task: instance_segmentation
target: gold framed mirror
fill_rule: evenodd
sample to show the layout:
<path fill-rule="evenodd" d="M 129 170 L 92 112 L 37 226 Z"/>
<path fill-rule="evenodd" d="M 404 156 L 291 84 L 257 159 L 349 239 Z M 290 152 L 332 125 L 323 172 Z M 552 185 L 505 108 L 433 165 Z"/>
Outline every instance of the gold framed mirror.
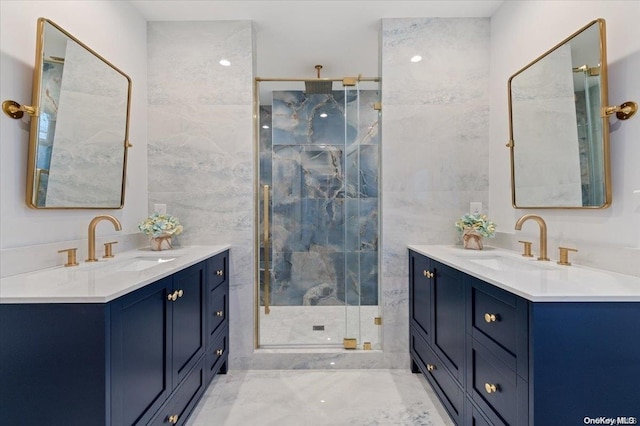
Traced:
<path fill-rule="evenodd" d="M 527 208 L 600 209 L 609 207 L 612 200 L 608 117 L 603 111 L 608 104 L 607 92 L 606 32 L 604 19 L 596 19 L 586 25 L 516 73 L 508 80 L 510 140 L 507 145 L 510 149 L 512 194 L 512 204 L 514 208 Z"/>
<path fill-rule="evenodd" d="M 37 22 L 37 38 L 30 133 L 28 155 L 26 202 L 29 207 L 39 209 L 121 209 L 124 204 L 127 155 L 130 145 L 128 141 L 131 91 L 131 79 L 108 61 L 49 19 L 39 18 Z"/>

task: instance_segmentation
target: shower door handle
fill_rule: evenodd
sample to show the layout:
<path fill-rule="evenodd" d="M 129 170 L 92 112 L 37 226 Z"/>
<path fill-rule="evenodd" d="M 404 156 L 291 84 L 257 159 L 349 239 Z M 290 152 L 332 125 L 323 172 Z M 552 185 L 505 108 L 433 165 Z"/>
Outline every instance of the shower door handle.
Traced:
<path fill-rule="evenodd" d="M 269 218 L 269 185 L 263 185 L 263 235 L 264 257 L 264 307 L 265 315 L 270 314 L 270 242 L 269 233 L 270 229 Z"/>

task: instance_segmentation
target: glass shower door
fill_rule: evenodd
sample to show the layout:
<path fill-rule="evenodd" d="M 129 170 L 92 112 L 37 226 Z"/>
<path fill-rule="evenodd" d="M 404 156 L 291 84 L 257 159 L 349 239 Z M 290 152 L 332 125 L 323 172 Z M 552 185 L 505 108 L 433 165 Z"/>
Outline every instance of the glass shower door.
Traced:
<path fill-rule="evenodd" d="M 362 344 L 362 328 L 359 322 L 363 300 L 377 312 L 377 174 L 377 144 L 369 143 L 373 149 L 362 149 L 359 139 L 377 143 L 377 111 L 369 115 L 370 123 L 362 131 L 360 123 L 361 92 L 356 88 L 351 87 L 328 94 L 305 94 L 303 90 L 275 90 L 271 92 L 272 103 L 260 107 L 260 217 L 261 221 L 259 335 L 259 347 L 324 346 L 342 347 L 345 337 L 357 339 Z M 372 199 L 362 204 L 360 190 L 365 187 Z M 378 94 L 374 91 L 367 96 L 372 99 Z M 363 284 L 368 293 L 363 297 L 362 290 Z M 364 164 L 368 167 L 364 172 L 360 167 Z M 371 317 L 372 329 L 377 332 Z"/>

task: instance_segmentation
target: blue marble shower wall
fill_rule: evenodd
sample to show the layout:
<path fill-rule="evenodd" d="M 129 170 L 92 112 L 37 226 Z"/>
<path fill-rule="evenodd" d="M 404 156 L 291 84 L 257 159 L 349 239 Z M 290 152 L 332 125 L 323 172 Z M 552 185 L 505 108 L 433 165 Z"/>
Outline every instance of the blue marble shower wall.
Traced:
<path fill-rule="evenodd" d="M 378 232 L 379 152 L 378 111 L 374 109 L 374 103 L 379 102 L 379 92 L 375 90 L 355 90 L 335 91 L 330 94 L 306 94 L 301 91 L 274 91 L 272 105 L 260 107 L 260 175 L 261 185 L 271 185 L 271 218 L 272 262 L 271 305 L 378 305 Z"/>

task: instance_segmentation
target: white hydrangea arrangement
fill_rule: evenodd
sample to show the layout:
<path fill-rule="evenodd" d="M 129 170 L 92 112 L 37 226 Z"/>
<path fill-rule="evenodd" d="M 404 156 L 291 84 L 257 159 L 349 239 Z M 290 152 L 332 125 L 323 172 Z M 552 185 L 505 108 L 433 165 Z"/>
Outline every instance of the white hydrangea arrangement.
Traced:
<path fill-rule="evenodd" d="M 141 232 L 154 238 L 165 236 L 179 235 L 183 231 L 183 227 L 180 223 L 177 217 L 172 216 L 168 214 L 162 214 L 155 212 L 137 226 Z"/>

